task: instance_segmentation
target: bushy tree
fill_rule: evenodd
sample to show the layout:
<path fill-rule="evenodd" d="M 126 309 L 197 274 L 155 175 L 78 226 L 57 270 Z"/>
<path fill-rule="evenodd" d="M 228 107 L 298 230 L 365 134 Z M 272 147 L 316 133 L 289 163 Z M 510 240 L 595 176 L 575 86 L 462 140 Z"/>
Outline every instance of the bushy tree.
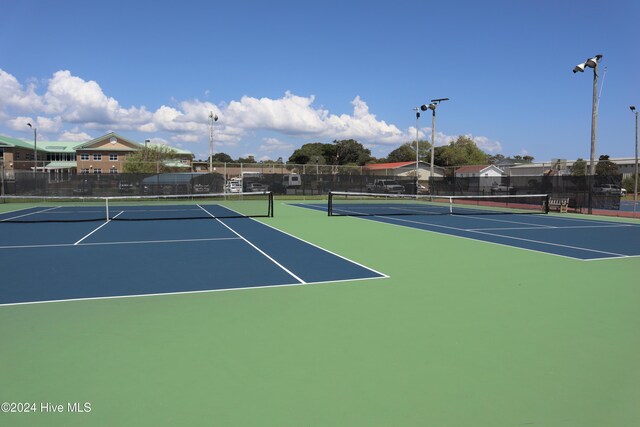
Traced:
<path fill-rule="evenodd" d="M 126 156 L 123 166 L 123 171 L 126 173 L 149 173 L 166 172 L 172 169 L 166 166 L 164 162 L 178 157 L 177 153 L 173 148 L 163 145 L 150 145 Z"/>
<path fill-rule="evenodd" d="M 487 163 L 487 154 L 477 147 L 474 141 L 465 136 L 459 136 L 456 141 L 451 142 L 447 145 L 442 147 L 437 147 L 434 153 L 435 157 L 439 160 L 433 162 L 442 167 L 443 166 L 478 165 Z"/>
<path fill-rule="evenodd" d="M 232 163 L 233 161 L 232 157 L 226 153 L 220 152 L 221 153 L 216 153 L 212 156 L 212 160 L 213 162 L 222 163 Z"/>
<path fill-rule="evenodd" d="M 595 168 L 595 174 L 598 176 L 607 176 L 618 175 L 620 174 L 618 165 L 610 160 L 608 155 L 601 155 L 597 164 Z"/>
<path fill-rule="evenodd" d="M 338 140 L 334 141 L 335 151 L 335 161 L 331 164 L 338 165 L 357 165 L 361 166 L 366 164 L 371 158 L 371 153 L 369 149 L 367 149 L 361 144 L 355 140 L 351 139 L 347 140 Z"/>
<path fill-rule="evenodd" d="M 396 149 L 390 152 L 386 160 L 388 162 L 400 162 L 415 161 L 416 157 L 415 147 L 416 145 L 415 141 L 405 143 Z M 419 158 L 425 161 L 429 153 L 430 145 L 431 145 L 428 141 L 418 140 Z"/>
<path fill-rule="evenodd" d="M 326 157 L 328 149 L 326 146 L 331 144 L 325 144 L 318 142 L 310 143 L 302 145 L 298 150 L 297 148 L 289 158 L 289 163 L 299 164 L 316 163 L 316 159 L 319 164 L 326 164 L 327 162 Z"/>
<path fill-rule="evenodd" d="M 582 176 L 586 176 L 587 174 L 587 163 L 584 159 L 580 158 L 578 158 L 573 164 L 570 168 L 572 177 L 573 176 L 577 176 L 576 177 Z"/>

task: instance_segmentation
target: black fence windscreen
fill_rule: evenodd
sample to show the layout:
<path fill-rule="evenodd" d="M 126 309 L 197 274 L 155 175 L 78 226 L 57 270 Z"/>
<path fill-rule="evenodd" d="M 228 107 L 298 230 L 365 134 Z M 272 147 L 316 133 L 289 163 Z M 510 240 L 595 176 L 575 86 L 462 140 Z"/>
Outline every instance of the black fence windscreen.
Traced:
<path fill-rule="evenodd" d="M 622 179 L 620 175 L 591 177 L 558 175 L 487 177 L 436 177 L 429 182 L 421 181 L 417 192 L 415 176 L 397 176 L 367 175 L 358 170 L 336 173 L 319 173 L 320 169 L 307 168 L 304 173 L 261 173 L 235 180 L 220 173 L 103 174 L 67 174 L 59 175 L 44 172 L 16 171 L 10 178 L 6 177 L 2 183 L 3 194 L 22 196 L 74 196 L 97 197 L 201 194 L 236 192 L 273 192 L 276 197 L 280 195 L 297 196 L 326 196 L 330 191 L 341 192 L 411 194 L 426 194 L 448 196 L 471 196 L 545 194 L 569 199 L 569 208 L 579 212 L 589 208 L 615 210 L 620 208 L 620 191 Z"/>

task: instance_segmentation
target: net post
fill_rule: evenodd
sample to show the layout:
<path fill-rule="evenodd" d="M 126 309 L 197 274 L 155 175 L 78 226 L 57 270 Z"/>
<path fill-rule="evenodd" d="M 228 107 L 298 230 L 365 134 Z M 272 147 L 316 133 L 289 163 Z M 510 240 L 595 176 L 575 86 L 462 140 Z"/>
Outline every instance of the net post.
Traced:
<path fill-rule="evenodd" d="M 332 208 L 333 196 L 333 192 L 329 191 L 328 196 L 328 205 L 327 210 L 328 216 L 332 216 Z"/>
<path fill-rule="evenodd" d="M 274 197 L 273 192 L 268 192 L 268 202 L 269 208 L 268 206 L 269 212 L 268 216 L 271 217 L 275 216 L 274 215 Z"/>
<path fill-rule="evenodd" d="M 449 197 L 449 214 L 453 214 L 453 197 Z"/>
<path fill-rule="evenodd" d="M 109 209 L 109 199 L 107 196 L 105 199 L 106 217 L 106 221 L 108 222 L 110 218 Z"/>

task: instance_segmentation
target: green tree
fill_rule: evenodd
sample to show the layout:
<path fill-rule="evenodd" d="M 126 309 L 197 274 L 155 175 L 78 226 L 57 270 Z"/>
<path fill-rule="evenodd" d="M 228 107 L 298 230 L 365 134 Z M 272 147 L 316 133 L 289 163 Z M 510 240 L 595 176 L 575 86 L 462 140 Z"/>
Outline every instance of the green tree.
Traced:
<path fill-rule="evenodd" d="M 573 164 L 570 168 L 572 177 L 573 176 L 579 177 L 582 176 L 586 176 L 587 174 L 587 163 L 584 159 L 580 158 L 578 158 Z"/>
<path fill-rule="evenodd" d="M 495 155 L 488 155 L 487 157 L 488 163 L 493 164 L 497 163 L 507 158 L 503 155 L 501 154 L 497 154 Z"/>
<path fill-rule="evenodd" d="M 176 152 L 173 148 L 163 145 L 150 145 L 128 155 L 124 159 L 123 171 L 126 173 L 154 173 L 171 171 L 171 167 L 165 165 L 165 161 L 179 158 Z"/>
<path fill-rule="evenodd" d="M 245 158 L 243 157 L 239 157 L 237 161 L 237 163 L 257 163 L 254 157 L 255 156 L 249 156 Z"/>
<path fill-rule="evenodd" d="M 438 158 L 438 162 L 433 162 L 441 166 L 455 166 L 479 164 L 486 164 L 487 160 L 487 154 L 477 147 L 474 141 L 465 136 L 459 136 L 456 141 L 450 142 L 447 146 L 441 147 L 437 147 L 434 153 Z"/>
<path fill-rule="evenodd" d="M 623 179 L 622 186 L 624 188 L 627 190 L 627 193 L 632 195 L 634 190 L 636 180 L 636 176 L 632 174 Z M 640 186 L 640 179 L 638 182 Z"/>
<path fill-rule="evenodd" d="M 411 141 L 403 144 L 399 147 L 389 153 L 386 160 L 388 162 L 398 162 L 415 161 L 416 157 L 415 148 L 415 141 Z M 418 142 L 419 154 L 419 158 L 425 160 L 429 153 L 430 144 L 428 141 L 420 140 Z"/>
<path fill-rule="evenodd" d="M 319 142 L 312 143 L 303 144 L 298 150 L 297 148 L 289 158 L 289 163 L 299 164 L 316 163 L 317 159 L 319 164 L 327 164 L 326 157 L 328 149 L 327 145 Z"/>
<path fill-rule="evenodd" d="M 334 141 L 335 151 L 334 162 L 331 164 L 338 165 L 357 165 L 361 166 L 369 162 L 372 157 L 370 150 L 365 148 L 363 145 L 352 139 L 347 140 L 338 140 Z"/>
<path fill-rule="evenodd" d="M 217 153 L 212 156 L 212 160 L 213 162 L 222 163 L 232 163 L 233 161 L 232 157 L 226 153 L 220 152 L 221 153 Z"/>
<path fill-rule="evenodd" d="M 610 160 L 608 155 L 601 155 L 597 164 L 595 168 L 595 174 L 599 176 L 607 176 L 618 175 L 620 174 L 618 165 Z"/>

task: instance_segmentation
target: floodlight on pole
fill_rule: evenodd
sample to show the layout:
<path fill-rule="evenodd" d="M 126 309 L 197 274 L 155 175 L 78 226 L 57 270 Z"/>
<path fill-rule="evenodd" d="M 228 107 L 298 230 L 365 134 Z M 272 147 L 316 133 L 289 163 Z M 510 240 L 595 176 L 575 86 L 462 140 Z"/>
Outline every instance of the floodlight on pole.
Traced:
<path fill-rule="evenodd" d="M 635 117 L 635 153 L 634 174 L 634 214 L 636 210 L 638 189 L 638 112 L 635 106 L 630 106 L 630 110 L 634 113 Z"/>
<path fill-rule="evenodd" d="M 27 123 L 28 126 L 33 129 L 34 133 L 34 167 L 33 172 L 34 176 L 35 176 L 37 169 L 37 130 L 31 123 Z"/>
<path fill-rule="evenodd" d="M 213 155 L 213 130 L 214 122 L 217 122 L 218 118 L 217 114 L 216 116 L 211 110 L 210 113 L 209 117 L 210 121 L 210 143 L 209 164 L 209 173 L 213 173 L 213 163 L 212 159 Z"/>
<path fill-rule="evenodd" d="M 435 142 L 435 125 L 436 109 L 440 102 L 449 100 L 449 98 L 440 98 L 438 99 L 432 99 L 429 105 L 422 105 L 421 108 L 422 111 L 432 110 L 432 137 L 431 146 L 430 169 L 430 182 L 434 182 L 434 164 Z M 430 187 L 429 189 L 430 193 L 432 190 Z"/>
<path fill-rule="evenodd" d="M 587 67 L 592 68 L 594 72 L 593 83 L 592 115 L 591 136 L 591 143 L 590 158 L 588 182 L 589 189 L 588 190 L 589 197 L 588 208 L 588 213 L 592 214 L 592 181 L 595 174 L 595 162 L 596 140 L 597 118 L 597 92 L 598 70 L 598 66 L 603 56 L 604 55 L 599 54 L 588 59 L 583 63 L 579 64 L 573 69 L 573 73 L 584 72 Z"/>

